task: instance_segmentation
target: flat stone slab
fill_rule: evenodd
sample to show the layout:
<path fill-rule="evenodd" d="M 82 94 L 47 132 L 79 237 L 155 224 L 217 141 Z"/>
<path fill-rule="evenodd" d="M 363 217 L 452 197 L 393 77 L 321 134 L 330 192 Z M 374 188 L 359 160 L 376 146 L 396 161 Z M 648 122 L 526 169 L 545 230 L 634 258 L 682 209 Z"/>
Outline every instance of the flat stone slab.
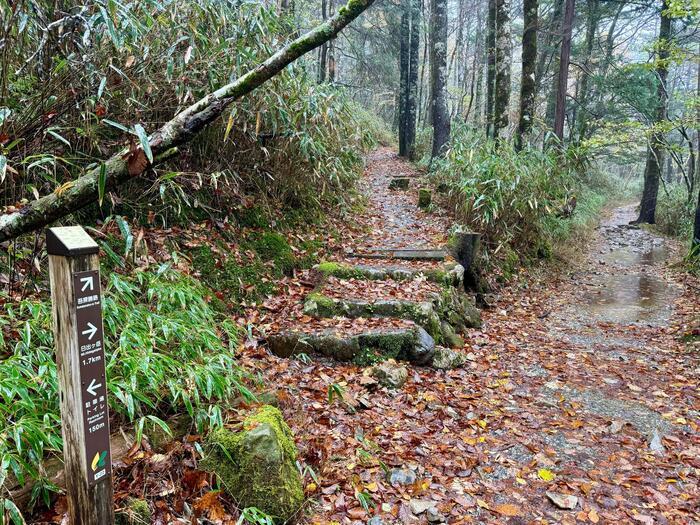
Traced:
<path fill-rule="evenodd" d="M 306 333 L 295 331 L 288 331 L 266 337 L 266 341 L 272 353 L 280 357 L 289 357 L 303 353 L 328 357 L 340 361 L 350 361 L 363 351 L 369 350 L 374 351 L 387 357 L 406 361 L 419 365 L 427 365 L 432 363 L 436 348 L 435 341 L 425 330 L 417 326 L 412 328 L 387 331 L 374 331 L 353 335 L 346 335 L 338 334 L 330 330 L 318 333 Z"/>
<path fill-rule="evenodd" d="M 364 265 L 349 265 L 340 263 L 326 262 L 313 267 L 326 277 L 332 276 L 341 279 L 376 280 L 380 281 L 389 279 L 397 281 L 411 280 L 423 276 L 429 281 L 452 286 L 458 286 L 463 282 L 464 268 L 457 263 L 447 264 L 431 269 L 423 269 L 403 268 L 390 265 L 379 267 Z"/>
<path fill-rule="evenodd" d="M 348 256 L 353 257 L 360 257 L 370 259 L 390 259 L 413 260 L 443 261 L 449 255 L 447 251 L 443 249 L 374 249 L 365 253 L 353 253 Z"/>
<path fill-rule="evenodd" d="M 648 440 L 652 440 L 656 434 L 662 436 L 670 432 L 673 426 L 658 413 L 640 403 L 608 397 L 600 391 L 592 389 L 579 390 L 565 385 L 556 381 L 545 385 L 543 392 L 545 398 L 553 400 L 552 392 L 559 392 L 569 399 L 580 403 L 585 411 L 612 420 L 620 420 L 629 423 L 641 434 L 645 436 Z"/>

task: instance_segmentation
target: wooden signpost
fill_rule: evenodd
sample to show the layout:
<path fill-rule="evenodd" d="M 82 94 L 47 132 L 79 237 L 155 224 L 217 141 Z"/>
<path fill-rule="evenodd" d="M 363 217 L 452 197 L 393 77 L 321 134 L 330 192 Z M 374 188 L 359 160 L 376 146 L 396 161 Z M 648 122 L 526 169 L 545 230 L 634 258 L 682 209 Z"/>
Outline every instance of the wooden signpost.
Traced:
<path fill-rule="evenodd" d="M 98 250 L 98 244 L 80 227 L 57 227 L 47 231 L 47 251 L 49 255 L 49 267 L 61 410 L 65 471 L 70 521 L 71 525 L 113 525 L 114 519 L 109 420 L 107 398 Z"/>

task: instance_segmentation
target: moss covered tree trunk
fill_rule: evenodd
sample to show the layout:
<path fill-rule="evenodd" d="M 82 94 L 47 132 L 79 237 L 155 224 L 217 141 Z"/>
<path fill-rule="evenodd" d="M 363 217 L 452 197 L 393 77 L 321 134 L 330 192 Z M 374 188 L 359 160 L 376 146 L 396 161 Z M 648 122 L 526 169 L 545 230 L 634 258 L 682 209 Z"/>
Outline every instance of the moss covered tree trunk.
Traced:
<path fill-rule="evenodd" d="M 447 71 L 447 0 L 432 0 L 431 5 L 432 10 L 431 17 L 431 86 L 433 137 L 432 156 L 437 157 L 443 154 L 447 146 L 450 135 L 450 119 L 447 107 L 446 81 Z"/>
<path fill-rule="evenodd" d="M 190 141 L 221 115 L 228 106 L 264 83 L 300 57 L 332 39 L 344 28 L 373 4 L 374 0 L 350 0 L 333 17 L 285 46 L 249 72 L 201 99 L 184 110 L 149 137 L 149 144 L 157 164 L 157 159 L 170 155 L 174 148 Z M 99 194 L 99 179 L 103 179 L 108 190 L 144 173 L 149 167 L 142 150 L 130 151 L 124 148 L 100 165 L 88 171 L 60 193 L 53 193 L 30 203 L 18 211 L 0 216 L 0 242 L 13 238 L 23 233 L 35 230 L 96 201 Z"/>
<path fill-rule="evenodd" d="M 407 155 L 410 160 L 415 160 L 415 150 L 416 128 L 418 101 L 418 79 L 420 40 L 421 8 L 421 0 L 411 0 L 410 29 L 409 66 L 406 120 L 406 143 Z"/>
<path fill-rule="evenodd" d="M 655 224 L 655 219 L 658 193 L 664 158 L 664 133 L 660 128 L 667 119 L 668 94 L 667 89 L 668 65 L 670 53 L 671 19 L 668 15 L 667 10 L 669 6 L 667 0 L 663 0 L 660 18 L 659 37 L 656 44 L 657 54 L 655 62 L 655 70 L 657 77 L 657 105 L 654 117 L 654 125 L 648 149 L 644 177 L 644 186 L 640 209 L 640 214 L 637 222 L 642 223 Z"/>
<path fill-rule="evenodd" d="M 512 52 L 511 37 L 510 4 L 509 0 L 496 0 L 496 65 L 494 95 L 494 138 L 499 139 L 506 139 L 509 123 L 509 111 L 510 101 Z"/>
<path fill-rule="evenodd" d="M 530 134 L 535 113 L 536 89 L 536 83 L 535 79 L 537 55 L 538 7 L 538 0 L 524 0 L 523 6 L 524 12 L 524 23 L 522 49 L 522 65 L 520 99 L 520 109 L 518 131 L 516 139 L 516 148 L 522 149 Z"/>

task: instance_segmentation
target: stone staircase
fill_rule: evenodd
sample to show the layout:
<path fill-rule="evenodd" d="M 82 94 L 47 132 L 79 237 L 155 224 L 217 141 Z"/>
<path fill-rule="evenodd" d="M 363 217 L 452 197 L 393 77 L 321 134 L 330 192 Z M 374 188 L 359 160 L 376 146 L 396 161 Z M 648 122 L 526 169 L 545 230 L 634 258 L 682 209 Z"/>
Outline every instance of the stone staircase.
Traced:
<path fill-rule="evenodd" d="M 481 326 L 481 317 L 472 297 L 464 291 L 464 268 L 441 249 L 397 250 L 365 250 L 340 261 L 328 261 L 315 266 L 318 285 L 304 300 L 303 313 L 310 318 L 342 321 L 342 328 L 319 329 L 303 326 L 269 335 L 266 340 L 271 351 L 282 358 L 299 354 L 316 355 L 348 362 L 368 351 L 387 357 L 407 361 L 417 365 L 450 368 L 464 364 L 462 333 Z"/>

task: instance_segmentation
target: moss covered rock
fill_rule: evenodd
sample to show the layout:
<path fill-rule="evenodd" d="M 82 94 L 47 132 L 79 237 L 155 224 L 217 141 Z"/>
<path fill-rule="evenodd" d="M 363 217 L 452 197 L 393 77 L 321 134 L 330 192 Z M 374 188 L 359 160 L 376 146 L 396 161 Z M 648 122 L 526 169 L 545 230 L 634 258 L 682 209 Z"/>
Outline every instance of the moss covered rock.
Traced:
<path fill-rule="evenodd" d="M 432 194 L 430 190 L 426 188 L 420 188 L 419 191 L 418 205 L 421 209 L 425 210 L 429 208 L 432 202 Z"/>
<path fill-rule="evenodd" d="M 220 429 L 211 433 L 207 440 L 206 455 L 202 463 L 203 468 L 215 474 L 225 490 L 237 501 L 241 508 L 255 507 L 274 518 L 276 522 L 282 523 L 291 519 L 303 504 L 304 496 L 302 481 L 296 465 L 297 451 L 291 431 L 277 408 L 270 406 L 264 406 L 246 419 L 240 432 L 234 432 L 224 429 Z"/>

